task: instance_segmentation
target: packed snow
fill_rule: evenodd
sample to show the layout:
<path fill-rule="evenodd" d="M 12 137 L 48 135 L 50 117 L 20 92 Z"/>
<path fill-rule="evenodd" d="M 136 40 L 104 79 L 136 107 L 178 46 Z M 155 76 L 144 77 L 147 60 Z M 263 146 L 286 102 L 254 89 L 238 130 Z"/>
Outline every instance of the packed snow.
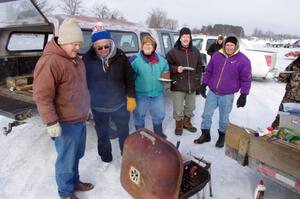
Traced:
<path fill-rule="evenodd" d="M 59 198 L 57 192 L 54 174 L 54 167 L 56 154 L 53 142 L 47 135 L 45 127 L 36 113 L 32 118 L 26 120 L 27 123 L 14 128 L 11 134 L 7 135 L 0 134 L 0 157 L 1 161 L 0 168 L 0 199 L 34 199 L 38 198 L 47 199 Z M 192 134 L 184 130 L 183 135 L 179 137 L 174 135 L 174 129 L 175 123 L 172 117 L 172 108 L 171 93 L 168 89 L 165 94 L 166 116 L 164 122 L 164 131 L 167 136 L 169 141 L 175 144 L 178 140 L 182 141 L 179 150 L 184 155 L 191 153 L 196 156 L 201 157 L 212 163 L 211 176 L 213 199 L 253 199 L 255 188 L 260 179 L 264 180 L 266 186 L 265 199 L 296 199 L 300 198 L 296 193 L 276 183 L 252 169 L 240 165 L 235 161 L 226 156 L 224 148 L 220 149 L 215 147 L 215 143 L 217 139 L 218 117 L 218 112 L 216 111 L 213 118 L 213 125 L 211 131 L 212 141 L 201 145 L 194 144 L 193 140 L 197 138 L 200 134 L 201 115 L 204 107 L 204 100 L 201 96 L 197 96 L 197 101 L 196 108 L 192 122 L 198 129 L 197 133 Z M 104 172 L 99 170 L 100 159 L 97 155 L 96 133 L 92 125 L 88 124 L 86 152 L 84 157 L 80 163 L 80 173 L 82 181 L 91 182 L 96 186 L 92 191 L 76 194 L 80 199 L 128 199 L 132 198 L 122 187 L 120 181 L 120 171 L 121 157 L 117 139 L 111 140 L 113 147 L 113 153 L 114 159 L 112 165 Z M 254 80 L 252 84 L 250 94 L 247 98 L 247 103 L 245 108 L 238 108 L 234 107 L 230 116 L 230 121 L 235 124 L 254 129 L 268 127 L 274 119 L 284 92 L 285 84 L 274 81 L 271 77 L 264 80 Z M 282 48 L 263 48 L 264 42 L 259 42 L 252 43 L 255 48 L 265 49 L 278 52 L 276 66 L 279 71 L 283 70 L 292 60 L 284 57 L 284 54 L 291 50 Z M 0 127 L 8 126 L 6 125 L 13 120 L 0 114 Z M 152 129 L 151 123 L 148 116 L 146 127 Z M 130 132 L 134 132 L 134 126 L 132 120 L 130 122 Z M 204 189 L 206 198 L 209 198 L 208 186 Z M 196 199 L 195 194 L 191 199 Z"/>

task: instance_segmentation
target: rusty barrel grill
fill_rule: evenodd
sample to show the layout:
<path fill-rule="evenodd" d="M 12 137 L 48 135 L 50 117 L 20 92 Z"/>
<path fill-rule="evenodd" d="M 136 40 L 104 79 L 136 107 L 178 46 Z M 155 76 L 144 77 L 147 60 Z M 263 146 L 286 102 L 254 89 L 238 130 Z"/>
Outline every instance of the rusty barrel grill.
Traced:
<path fill-rule="evenodd" d="M 125 190 L 135 199 L 186 199 L 198 193 L 203 189 L 210 180 L 210 163 L 202 159 L 195 157 L 199 162 L 199 164 L 192 160 L 186 161 L 184 162 L 180 153 L 174 145 L 168 141 L 158 136 L 152 132 L 146 129 L 140 129 L 128 136 L 124 144 L 123 155 L 121 169 L 121 183 Z M 200 165 L 200 162 L 205 165 L 205 166 Z M 210 195 L 212 195 L 210 185 Z"/>

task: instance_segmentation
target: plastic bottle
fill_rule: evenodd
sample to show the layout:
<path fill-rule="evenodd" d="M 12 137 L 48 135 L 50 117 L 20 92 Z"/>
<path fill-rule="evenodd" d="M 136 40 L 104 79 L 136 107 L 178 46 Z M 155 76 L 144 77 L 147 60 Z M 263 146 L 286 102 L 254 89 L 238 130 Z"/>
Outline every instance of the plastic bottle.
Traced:
<path fill-rule="evenodd" d="M 259 131 L 255 131 L 254 135 L 256 136 L 254 137 L 259 137 L 264 136 L 270 134 L 270 132 L 266 130 L 262 131 L 258 130 Z"/>
<path fill-rule="evenodd" d="M 263 180 L 260 180 L 258 185 L 257 186 L 255 190 L 254 197 L 254 199 L 263 199 L 264 197 L 264 193 L 266 189 L 266 186 L 265 188 Z"/>

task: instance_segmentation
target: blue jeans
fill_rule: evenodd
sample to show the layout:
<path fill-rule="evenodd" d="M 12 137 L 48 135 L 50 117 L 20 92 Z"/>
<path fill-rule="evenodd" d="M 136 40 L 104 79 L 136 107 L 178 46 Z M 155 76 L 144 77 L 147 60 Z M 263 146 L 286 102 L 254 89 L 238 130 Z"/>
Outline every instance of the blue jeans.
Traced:
<path fill-rule="evenodd" d="M 211 91 L 209 91 L 205 102 L 204 113 L 203 111 L 202 118 L 201 129 L 210 129 L 211 127 L 212 121 L 212 117 L 214 112 L 217 107 L 219 108 L 219 131 L 225 133 L 227 125 L 229 122 L 229 115 L 232 109 L 234 97 L 234 94 L 220 96 L 215 94 Z"/>
<path fill-rule="evenodd" d="M 136 96 L 137 105 L 136 108 L 133 113 L 134 119 L 135 124 L 136 128 L 141 128 L 145 126 L 145 118 L 148 110 L 149 110 L 152 120 L 153 126 L 160 125 L 161 125 L 163 121 L 165 116 L 164 107 L 164 97 L 165 96 L 162 95 L 154 97 L 144 96 Z"/>
<path fill-rule="evenodd" d="M 92 109 L 92 111 L 95 123 L 95 127 L 98 139 L 98 153 L 102 160 L 102 161 L 107 162 L 111 162 L 113 158 L 112 155 L 112 148 L 109 136 L 109 118 L 111 117 L 112 120 L 115 124 L 118 132 L 119 138 L 119 143 L 120 149 L 122 154 L 124 143 L 125 140 L 129 134 L 129 125 L 130 113 L 126 110 L 126 106 L 122 106 L 121 108 L 113 112 L 99 112 L 94 109 Z"/>
<path fill-rule="evenodd" d="M 78 172 L 79 160 L 84 156 L 86 141 L 86 126 L 85 122 L 77 122 L 79 123 L 70 124 L 64 123 L 60 123 L 62 130 L 62 134 L 60 137 L 54 138 L 55 146 L 57 153 L 57 159 L 55 165 L 55 173 L 59 196 L 64 197 L 71 195 L 74 191 L 74 185 L 79 184 L 79 170 Z"/>

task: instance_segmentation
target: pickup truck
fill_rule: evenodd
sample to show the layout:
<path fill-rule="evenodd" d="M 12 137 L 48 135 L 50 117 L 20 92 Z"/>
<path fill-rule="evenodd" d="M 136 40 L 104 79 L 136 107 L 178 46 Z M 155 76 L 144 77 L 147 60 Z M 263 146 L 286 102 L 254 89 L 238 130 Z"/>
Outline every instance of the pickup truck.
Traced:
<path fill-rule="evenodd" d="M 244 53 L 249 59 L 251 61 L 252 71 L 252 76 L 257 78 L 261 78 L 265 79 L 268 75 L 275 71 L 275 67 L 277 56 L 277 52 L 258 50 L 254 49 L 245 41 L 247 40 L 240 39 L 239 41 L 240 51 Z M 207 49 L 211 46 L 210 45 L 216 42 L 217 36 L 196 35 L 192 35 L 193 45 L 197 48 L 198 48 L 201 53 L 206 55 L 206 62 L 207 64 L 210 59 L 210 57 L 207 53 Z"/>
<path fill-rule="evenodd" d="M 33 0 L 5 0 L 0 2 L 0 10 L 2 14 L 0 14 L 0 97 L 3 96 L 34 104 L 32 97 L 30 92 L 20 91 L 10 91 L 8 87 L 8 79 L 18 81 L 27 81 L 26 78 L 33 72 L 36 62 L 42 54 L 44 48 L 47 43 L 52 37 L 57 35 L 59 27 L 63 20 L 67 18 L 73 18 L 78 22 L 82 30 L 84 37 L 84 42 L 81 44 L 80 55 L 82 55 L 90 48 L 91 44 L 90 36 L 93 27 L 98 23 L 102 23 L 111 34 L 116 46 L 124 51 L 128 57 L 138 53 L 141 45 L 141 41 L 144 36 L 149 35 L 153 36 L 157 42 L 157 47 L 156 52 L 165 55 L 173 46 L 179 35 L 178 32 L 169 30 L 148 28 L 131 22 L 111 19 L 105 19 L 82 16 L 55 15 L 46 17 L 38 8 Z M 9 100 L 2 100 L 6 102 Z M 19 77 L 22 79 L 17 79 Z"/>
<path fill-rule="evenodd" d="M 300 145 L 290 143 L 280 139 L 275 139 L 270 135 L 259 137 L 254 136 L 254 131 L 247 128 L 242 128 L 233 124 L 229 124 L 227 127 L 225 141 L 226 142 L 225 149 L 225 154 L 229 157 L 237 161 L 240 165 L 249 167 L 268 177 L 272 180 L 286 187 L 299 194 L 300 194 Z"/>

